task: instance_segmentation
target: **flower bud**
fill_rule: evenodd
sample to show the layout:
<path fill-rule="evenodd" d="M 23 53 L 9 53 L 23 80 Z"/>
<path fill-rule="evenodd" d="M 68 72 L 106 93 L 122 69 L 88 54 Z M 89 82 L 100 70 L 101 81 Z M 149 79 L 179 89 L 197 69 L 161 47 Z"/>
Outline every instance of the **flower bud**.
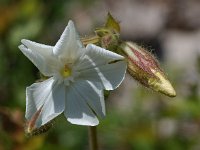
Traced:
<path fill-rule="evenodd" d="M 128 63 L 128 71 L 131 75 L 132 77 L 138 81 L 143 85 L 152 89 L 155 91 L 159 92 L 171 97 L 175 97 L 176 95 L 176 93 L 174 89 L 169 81 L 164 74 L 165 73 L 161 70 L 157 61 L 152 55 L 152 54 L 147 51 L 143 48 L 139 46 L 135 43 L 131 42 L 125 42 L 120 45 L 118 51 L 119 49 L 120 54 L 124 55 L 127 59 Z"/>
<path fill-rule="evenodd" d="M 36 125 L 37 119 L 38 119 L 41 112 L 43 105 L 32 117 L 29 121 L 27 121 L 25 129 L 26 135 L 30 137 L 32 136 L 39 135 L 48 131 L 53 125 L 53 121 L 50 121 L 43 125 L 39 127 L 36 127 Z"/>

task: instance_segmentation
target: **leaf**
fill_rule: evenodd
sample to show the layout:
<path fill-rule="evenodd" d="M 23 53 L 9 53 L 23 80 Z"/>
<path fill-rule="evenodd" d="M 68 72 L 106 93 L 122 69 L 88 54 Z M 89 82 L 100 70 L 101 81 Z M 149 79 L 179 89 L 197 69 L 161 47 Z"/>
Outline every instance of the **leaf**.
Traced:
<path fill-rule="evenodd" d="M 120 26 L 118 22 L 118 21 L 115 20 L 110 13 L 108 13 L 106 22 L 105 27 L 110 28 L 118 32 L 119 34 L 120 30 Z"/>

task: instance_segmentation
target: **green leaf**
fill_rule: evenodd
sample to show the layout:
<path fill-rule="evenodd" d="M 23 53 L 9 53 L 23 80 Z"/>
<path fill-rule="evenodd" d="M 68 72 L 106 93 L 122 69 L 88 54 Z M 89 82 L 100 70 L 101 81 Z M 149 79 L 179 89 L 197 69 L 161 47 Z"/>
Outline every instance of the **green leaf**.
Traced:
<path fill-rule="evenodd" d="M 110 13 L 108 13 L 106 22 L 105 27 L 110 28 L 114 30 L 119 33 L 120 31 L 120 26 L 118 22 L 118 21 L 115 20 Z"/>

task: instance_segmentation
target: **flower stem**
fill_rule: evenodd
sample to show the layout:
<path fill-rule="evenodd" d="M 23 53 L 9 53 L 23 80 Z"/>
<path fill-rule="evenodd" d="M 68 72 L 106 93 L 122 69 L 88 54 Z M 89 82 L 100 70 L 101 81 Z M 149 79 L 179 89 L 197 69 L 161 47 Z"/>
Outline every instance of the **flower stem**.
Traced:
<path fill-rule="evenodd" d="M 88 129 L 89 133 L 88 131 L 89 136 L 89 140 L 90 150 L 98 150 L 98 145 L 97 134 L 97 130 L 96 126 L 89 126 Z"/>

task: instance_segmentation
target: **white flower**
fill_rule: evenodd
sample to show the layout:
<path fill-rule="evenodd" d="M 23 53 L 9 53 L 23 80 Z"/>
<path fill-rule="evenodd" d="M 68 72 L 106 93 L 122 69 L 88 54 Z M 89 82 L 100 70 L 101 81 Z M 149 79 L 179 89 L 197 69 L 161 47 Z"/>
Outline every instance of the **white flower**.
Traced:
<path fill-rule="evenodd" d="M 49 46 L 23 39 L 19 48 L 32 62 L 39 70 L 43 74 L 50 78 L 40 83 L 35 83 L 26 88 L 26 113 L 25 117 L 29 121 L 34 118 L 34 115 L 39 112 L 35 125 L 37 128 L 45 124 L 63 112 L 68 121 L 73 124 L 94 126 L 99 123 L 97 116 L 101 117 L 105 116 L 105 107 L 103 89 L 112 90 L 118 87 L 124 78 L 126 67 L 126 63 L 123 56 L 114 53 L 99 47 L 92 44 L 87 45 L 86 48 L 83 46 L 76 31 L 75 27 L 72 21 L 70 21 L 55 46 Z"/>

